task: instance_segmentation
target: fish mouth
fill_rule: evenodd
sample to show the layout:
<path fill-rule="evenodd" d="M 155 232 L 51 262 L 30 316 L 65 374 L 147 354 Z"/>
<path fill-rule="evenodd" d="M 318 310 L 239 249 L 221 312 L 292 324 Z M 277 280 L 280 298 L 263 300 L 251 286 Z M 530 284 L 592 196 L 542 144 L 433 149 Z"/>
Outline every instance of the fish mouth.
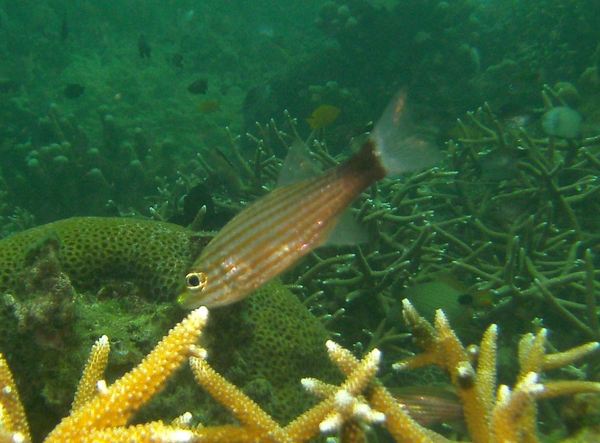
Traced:
<path fill-rule="evenodd" d="M 189 310 L 197 308 L 201 304 L 199 303 L 194 303 L 194 299 L 193 298 L 189 292 L 184 291 L 177 296 L 176 300 L 178 305 L 184 309 L 188 309 Z"/>

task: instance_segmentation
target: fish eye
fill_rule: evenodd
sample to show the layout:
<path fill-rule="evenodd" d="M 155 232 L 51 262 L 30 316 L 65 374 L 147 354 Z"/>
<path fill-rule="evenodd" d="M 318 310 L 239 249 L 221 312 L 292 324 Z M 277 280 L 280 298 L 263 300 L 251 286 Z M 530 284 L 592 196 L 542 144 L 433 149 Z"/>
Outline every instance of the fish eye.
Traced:
<path fill-rule="evenodd" d="M 204 289 L 207 283 L 207 275 L 202 272 L 191 272 L 186 275 L 186 284 L 188 289 L 193 290 L 199 290 Z"/>

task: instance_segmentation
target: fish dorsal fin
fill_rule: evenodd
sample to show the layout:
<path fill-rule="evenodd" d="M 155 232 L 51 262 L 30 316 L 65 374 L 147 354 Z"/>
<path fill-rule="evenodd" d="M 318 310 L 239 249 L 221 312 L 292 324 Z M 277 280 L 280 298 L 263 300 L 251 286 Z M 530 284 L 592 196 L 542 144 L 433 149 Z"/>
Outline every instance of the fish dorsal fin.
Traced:
<path fill-rule="evenodd" d="M 322 172 L 322 168 L 318 165 L 316 161 L 311 158 L 310 150 L 304 141 L 297 137 L 290 147 L 287 155 L 283 163 L 277 182 L 278 187 L 284 186 L 317 176 Z"/>

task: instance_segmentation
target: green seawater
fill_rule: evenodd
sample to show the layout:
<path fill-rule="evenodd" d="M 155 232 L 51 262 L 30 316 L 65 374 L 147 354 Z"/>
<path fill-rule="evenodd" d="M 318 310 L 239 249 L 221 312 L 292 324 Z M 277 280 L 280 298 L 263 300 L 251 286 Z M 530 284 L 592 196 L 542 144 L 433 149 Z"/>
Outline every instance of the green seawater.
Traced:
<path fill-rule="evenodd" d="M 465 344 L 478 343 L 489 323 L 499 324 L 498 381 L 512 385 L 516 374 L 517 342 L 522 335 L 548 328 L 550 343 L 559 351 L 600 338 L 599 297 L 600 285 L 600 3 L 596 0 L 287 0 L 62 0 L 0 0 L 0 239 L 57 220 L 83 216 L 128 217 L 174 223 L 211 236 L 250 203 L 276 188 L 279 175 L 300 169 L 309 177 L 348 159 L 363 142 L 392 95 L 407 90 L 412 129 L 436 142 L 442 159 L 433 168 L 383 180 L 364 192 L 348 211 L 358 223 L 363 241 L 348 240 L 318 248 L 280 278 L 334 339 L 360 356 L 377 346 L 384 352 L 378 377 L 389 387 L 449 382 L 439 370 L 394 373 L 390 365 L 418 350 L 404 320 L 402 299 L 407 298 L 430 322 L 441 308 Z M 184 314 L 173 307 L 177 293 L 153 298 L 136 279 L 116 274 L 91 285 L 78 286 L 61 261 L 61 236 L 50 235 L 30 246 L 23 262 L 0 262 L 1 271 L 20 269 L 15 285 L 0 294 L 0 312 L 6 356 L 19 386 L 51 361 L 66 389 L 24 390 L 23 401 L 31 413 L 31 426 L 37 442 L 68 410 L 85 345 L 79 341 L 104 334 L 103 321 L 132 323 L 132 339 L 115 346 L 113 377 L 130 369 Z M 599 420 L 593 406 L 574 414 L 549 401 L 540 408 L 539 433 L 563 437 Z M 591 357 L 564 371 L 548 373 L 547 378 L 599 380 L 599 359 Z M 239 382 L 259 402 L 283 395 L 255 374 L 239 374 Z M 175 417 L 177 401 L 167 393 L 141 417 Z M 289 150 L 299 140 L 306 144 L 305 156 L 280 173 Z M 100 243 L 82 242 L 81 248 L 110 252 L 111 237 Z M 142 331 L 156 309 L 155 327 Z M 59 365 L 55 353 L 72 354 Z M 374 432 L 382 442 L 390 436 L 380 429 Z M 205 415 L 209 421 L 220 415 L 212 410 Z"/>

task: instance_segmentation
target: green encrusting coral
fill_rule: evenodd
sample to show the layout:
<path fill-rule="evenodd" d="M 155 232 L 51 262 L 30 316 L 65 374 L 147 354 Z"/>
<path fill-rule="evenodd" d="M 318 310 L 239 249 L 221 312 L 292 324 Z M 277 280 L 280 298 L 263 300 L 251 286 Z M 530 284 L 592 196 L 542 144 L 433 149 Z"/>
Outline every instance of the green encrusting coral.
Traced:
<path fill-rule="evenodd" d="M 88 289 L 97 287 L 108 280 L 118 279 L 131 281 L 150 295 L 165 297 L 171 295 L 181 287 L 182 278 L 190 260 L 200 251 L 207 237 L 173 224 L 136 219 L 124 218 L 75 217 L 40 226 L 8 237 L 0 241 L 0 291 L 19 290 L 23 271 L 29 267 L 37 255 L 37 249 L 47 242 L 56 242 L 58 257 L 63 271 L 68 274 L 76 289 Z"/>
<path fill-rule="evenodd" d="M 276 419 L 284 423 L 299 415 L 307 405 L 315 402 L 314 397 L 300 387 L 299 379 L 306 377 L 319 377 L 334 382 L 339 374 L 328 362 L 326 350 L 323 344 L 329 337 L 324 327 L 289 290 L 276 279 L 258 289 L 243 302 L 225 308 L 212 310 L 207 335 L 216 342 L 209 344 L 209 361 L 218 371 L 243 389 L 247 394 L 256 399 Z M 221 352 L 222 347 L 235 353 Z"/>
<path fill-rule="evenodd" d="M 82 217 L 63 220 L 34 228 L 0 240 L 0 346 L 19 378 L 31 380 L 28 385 L 20 387 L 36 435 L 43 435 L 68 409 L 70 400 L 91 343 L 104 334 L 110 336 L 112 346 L 109 381 L 137 364 L 142 357 L 184 314 L 174 302 L 187 268 L 211 237 L 171 224 L 137 219 Z M 239 386 L 275 417 L 284 423 L 315 401 L 302 390 L 298 380 L 308 376 L 331 380 L 336 374 L 329 365 L 323 345 L 328 335 L 324 327 L 284 285 L 275 280 L 258 290 L 244 302 L 213 311 L 205 338 L 211 364 Z M 218 406 L 186 388 L 188 372 L 182 371 L 173 383 L 142 412 L 143 416 L 152 418 L 173 415 L 189 410 L 206 423 L 226 420 Z"/>

